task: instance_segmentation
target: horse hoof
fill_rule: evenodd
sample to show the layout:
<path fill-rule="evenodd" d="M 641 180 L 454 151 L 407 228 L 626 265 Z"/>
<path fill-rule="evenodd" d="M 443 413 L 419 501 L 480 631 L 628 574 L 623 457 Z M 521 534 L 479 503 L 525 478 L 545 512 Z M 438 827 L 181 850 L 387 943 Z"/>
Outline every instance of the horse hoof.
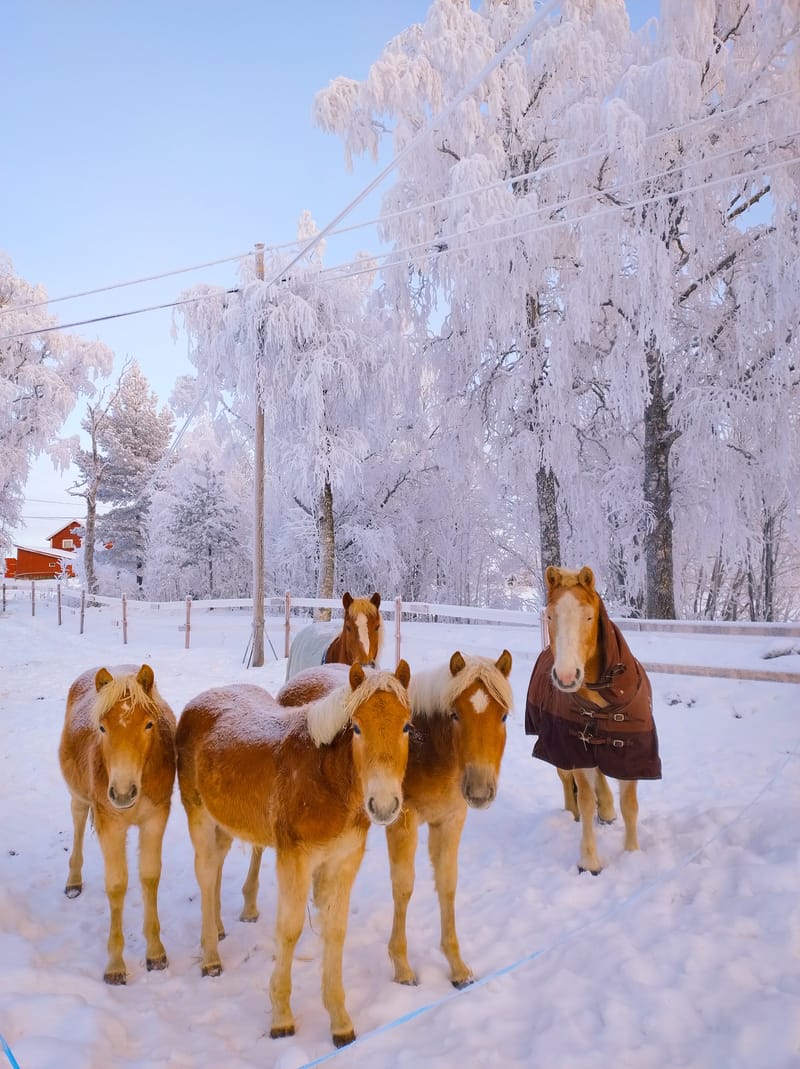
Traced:
<path fill-rule="evenodd" d="M 281 1027 L 272 1027 L 270 1031 L 270 1037 L 274 1039 L 289 1037 L 295 1035 L 295 1028 L 293 1024 Z"/>
<path fill-rule="evenodd" d="M 606 818 L 598 817 L 598 825 L 610 825 L 614 823 L 617 817 Z"/>
<path fill-rule="evenodd" d="M 332 1037 L 333 1042 L 336 1048 L 341 1048 L 353 1042 L 356 1038 L 355 1033 L 352 1029 L 350 1032 L 342 1034 L 333 1034 Z"/>
<path fill-rule="evenodd" d="M 413 976 L 405 979 L 396 979 L 395 983 L 396 982 L 404 986 L 412 986 L 414 987 L 418 986 L 418 982 L 417 977 Z"/>
<path fill-rule="evenodd" d="M 239 918 L 241 922 L 250 923 L 254 923 L 258 920 L 260 915 L 258 911 L 254 913 L 250 914 L 241 913 Z"/>
<path fill-rule="evenodd" d="M 220 963 L 215 963 L 217 964 L 202 965 L 202 977 L 219 977 L 222 973 L 222 967 Z"/>
<path fill-rule="evenodd" d="M 166 969 L 168 965 L 168 960 L 165 954 L 157 958 L 147 958 L 146 963 L 147 971 L 160 971 Z"/>
<path fill-rule="evenodd" d="M 78 897 L 82 892 L 82 884 L 78 884 L 74 885 L 67 885 L 64 892 L 67 897 L 71 899 Z"/>
<path fill-rule="evenodd" d="M 114 986 L 121 986 L 126 985 L 126 974 L 123 970 L 122 972 L 106 972 L 104 975 L 104 983 Z"/>
<path fill-rule="evenodd" d="M 471 985 L 475 982 L 475 978 L 471 976 L 461 980 L 452 980 L 451 982 L 452 986 L 458 990 L 462 990 Z"/>
<path fill-rule="evenodd" d="M 579 865 L 578 866 L 578 871 L 580 874 L 584 873 L 588 871 L 594 876 L 598 876 L 602 870 L 600 869 L 595 870 L 591 869 L 587 869 Z"/>

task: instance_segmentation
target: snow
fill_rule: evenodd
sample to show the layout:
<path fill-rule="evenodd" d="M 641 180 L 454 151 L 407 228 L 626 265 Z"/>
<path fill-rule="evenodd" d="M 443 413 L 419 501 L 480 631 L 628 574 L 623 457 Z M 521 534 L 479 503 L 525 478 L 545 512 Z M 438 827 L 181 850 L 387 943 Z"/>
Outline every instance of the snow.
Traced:
<path fill-rule="evenodd" d="M 0 614 L 0 707 L 5 737 L 0 756 L 0 1030 L 12 1053 L 0 1059 L 27 1069 L 254 1067 L 292 1069 L 313 1064 L 375 1069 L 542 1066 L 551 1069 L 786 1069 L 800 1065 L 800 874 L 797 685 L 652 674 L 664 779 L 640 784 L 640 853 L 624 855 L 621 824 L 598 828 L 599 850 L 607 866 L 598 877 L 577 873 L 578 827 L 561 808 L 561 789 L 554 769 L 531 758 L 532 740 L 523 734 L 524 693 L 539 644 L 538 627 L 402 623 L 402 654 L 417 671 L 443 664 L 454 650 L 496 658 L 505 646 L 512 652 L 515 702 L 497 799 L 489 810 L 469 813 L 461 846 L 457 917 L 462 953 L 479 980 L 459 993 L 451 987 L 439 943 L 438 911 L 422 834 L 408 925 L 410 958 L 421 980 L 418 988 L 394 985 L 386 949 L 392 912 L 384 834 L 374 827 L 353 891 L 344 961 L 347 1002 L 359 1039 L 339 1052 L 333 1048 L 320 992 L 320 942 L 312 913 L 298 944 L 293 972 L 296 1037 L 269 1039 L 268 985 L 272 966 L 275 887 L 269 850 L 264 859 L 258 923 L 238 922 L 248 850 L 234 844 L 223 875 L 223 976 L 202 979 L 199 962 L 200 904 L 185 816 L 176 791 L 165 840 L 159 907 L 169 966 L 165 972 L 146 972 L 134 835 L 129 838 L 130 883 L 125 912 L 127 987 L 103 984 L 108 913 L 97 837 L 87 831 L 83 894 L 72 901 L 63 895 L 71 836 L 70 802 L 58 768 L 57 747 L 68 684 L 86 668 L 123 661 L 152 664 L 160 692 L 176 711 L 204 688 L 249 681 L 276 693 L 284 679 L 285 659 L 249 670 L 241 664 L 251 625 L 247 613 L 196 612 L 189 651 L 178 628 L 182 616 L 163 611 L 132 618 L 127 647 L 107 610 L 89 610 L 84 636 L 71 609 L 58 629 L 53 605 L 39 599 L 35 618 L 22 597 Z M 764 668 L 764 655 L 792 644 L 783 638 L 626 633 L 635 654 L 662 662 Z M 799 670 L 795 651 L 766 666 Z M 268 621 L 278 651 L 281 625 Z M 395 657 L 386 644 L 383 668 Z"/>

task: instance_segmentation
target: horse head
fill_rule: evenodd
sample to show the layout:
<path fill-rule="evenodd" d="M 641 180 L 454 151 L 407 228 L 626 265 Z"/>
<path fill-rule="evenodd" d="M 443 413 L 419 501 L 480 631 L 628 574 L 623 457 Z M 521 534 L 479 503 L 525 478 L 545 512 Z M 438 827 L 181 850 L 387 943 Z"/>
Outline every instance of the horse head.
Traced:
<path fill-rule="evenodd" d="M 453 653 L 449 665 L 451 680 L 448 704 L 461 773 L 461 792 L 467 803 L 476 810 L 488 807 L 496 796 L 500 766 L 506 742 L 506 721 L 513 699 L 508 679 L 512 665 L 512 657 L 508 650 L 504 650 L 496 662 L 480 657 L 465 658 L 459 651 Z"/>
<path fill-rule="evenodd" d="M 600 608 L 600 597 L 595 588 L 594 574 L 587 565 L 577 571 L 550 566 L 546 570 L 547 599 L 546 614 L 550 644 L 553 656 L 552 681 L 556 688 L 565 692 L 575 692 L 585 685 L 587 678 L 596 678 L 599 662 L 598 639 Z"/>
<path fill-rule="evenodd" d="M 124 810 L 132 808 L 140 797 L 143 772 L 157 731 L 156 722 L 159 714 L 153 669 L 144 663 L 136 674 L 114 676 L 105 668 L 99 668 L 95 678 L 97 697 L 94 713 L 96 726 L 100 736 L 100 750 L 108 781 L 107 797 L 115 809 Z"/>
<path fill-rule="evenodd" d="M 343 596 L 344 620 L 342 636 L 343 646 L 339 659 L 350 664 L 359 663 L 373 667 L 377 665 L 383 640 L 383 629 L 380 608 L 381 598 L 378 592 L 373 593 L 370 598 L 354 598 L 347 591 Z"/>
<path fill-rule="evenodd" d="M 402 786 L 408 759 L 411 718 L 408 690 L 410 671 L 408 663 L 401 659 L 394 674 L 386 672 L 366 673 L 358 662 L 350 667 L 349 682 L 352 694 L 349 704 L 349 719 L 353 734 L 352 751 L 356 774 L 362 786 L 366 813 L 373 823 L 387 825 L 394 821 L 402 810 L 403 798 Z"/>

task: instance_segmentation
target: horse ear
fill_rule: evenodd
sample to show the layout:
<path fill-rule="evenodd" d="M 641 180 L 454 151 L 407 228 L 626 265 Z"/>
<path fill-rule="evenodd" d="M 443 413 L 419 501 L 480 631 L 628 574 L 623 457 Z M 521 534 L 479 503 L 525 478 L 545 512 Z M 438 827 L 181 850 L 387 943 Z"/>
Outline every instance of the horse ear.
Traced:
<path fill-rule="evenodd" d="M 105 686 L 113 680 L 113 677 L 109 671 L 104 667 L 98 670 L 95 679 L 95 685 L 98 692 Z"/>
<path fill-rule="evenodd" d="M 578 577 L 579 584 L 590 590 L 594 590 L 594 575 L 592 569 L 587 566 L 581 568 Z"/>
<path fill-rule="evenodd" d="M 554 589 L 558 585 L 560 578 L 560 569 L 551 565 L 547 567 L 545 574 L 545 580 L 547 585 L 550 590 Z"/>
<path fill-rule="evenodd" d="M 503 676 L 508 677 L 510 673 L 512 665 L 512 656 L 508 650 L 504 649 L 496 662 L 496 666 Z"/>
<path fill-rule="evenodd" d="M 381 597 L 378 592 L 374 592 L 370 599 L 371 602 L 377 610 L 380 606 L 381 602 Z"/>
<path fill-rule="evenodd" d="M 361 664 L 356 662 L 350 667 L 349 676 L 349 682 L 352 690 L 354 690 L 364 682 L 365 678 L 364 670 Z"/>
<path fill-rule="evenodd" d="M 395 676 L 405 689 L 407 689 L 410 681 L 411 673 L 409 664 L 402 658 L 398 663 L 395 674 Z"/>
<path fill-rule="evenodd" d="M 465 668 L 466 663 L 460 651 L 455 651 L 451 657 L 449 665 L 451 675 L 455 676 L 456 675 Z"/>
<path fill-rule="evenodd" d="M 137 683 L 141 686 L 145 693 L 150 694 L 154 684 L 154 673 L 152 668 L 148 664 L 143 664 L 140 669 L 137 675 Z"/>
<path fill-rule="evenodd" d="M 342 603 L 346 613 L 347 611 L 354 600 L 349 592 L 345 592 L 342 598 Z"/>

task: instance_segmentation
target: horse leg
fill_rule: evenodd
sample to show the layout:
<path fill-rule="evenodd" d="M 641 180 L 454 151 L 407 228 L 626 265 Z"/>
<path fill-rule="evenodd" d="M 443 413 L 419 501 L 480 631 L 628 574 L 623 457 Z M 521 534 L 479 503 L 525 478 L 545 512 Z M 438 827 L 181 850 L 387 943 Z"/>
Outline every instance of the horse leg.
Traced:
<path fill-rule="evenodd" d="M 394 906 L 393 923 L 387 951 L 394 966 L 394 982 L 407 985 L 417 985 L 417 978 L 410 965 L 407 954 L 406 920 L 408 907 L 414 888 L 415 876 L 415 857 L 418 840 L 418 819 L 415 813 L 405 807 L 399 818 L 386 828 L 386 832 Z"/>
<path fill-rule="evenodd" d="M 635 851 L 639 849 L 638 835 L 637 831 L 638 809 L 637 780 L 625 781 L 620 780 L 619 784 L 620 802 L 620 808 L 622 812 L 625 828 L 624 850 L 629 851 Z"/>
<path fill-rule="evenodd" d="M 71 800 L 71 809 L 73 824 L 73 843 L 72 850 L 69 860 L 69 869 L 68 878 L 65 888 L 65 894 L 71 899 L 81 894 L 82 888 L 83 844 L 86 824 L 90 809 L 89 804 L 72 795 Z"/>
<path fill-rule="evenodd" d="M 339 853 L 323 862 L 315 872 L 313 883 L 315 904 L 319 914 L 323 944 L 322 981 L 323 1002 L 330 1015 L 332 1040 L 337 1049 L 354 1041 L 355 1035 L 353 1023 L 346 1009 L 342 972 L 344 939 L 346 935 L 351 889 L 362 861 L 367 837 L 360 837 L 355 847 L 343 856 Z"/>
<path fill-rule="evenodd" d="M 439 900 L 441 927 L 441 948 L 450 966 L 450 980 L 454 987 L 462 989 L 475 981 L 471 968 L 462 959 L 455 925 L 455 901 L 458 873 L 458 850 L 467 812 L 465 804 L 443 822 L 429 825 L 429 853 L 433 867 L 435 886 Z"/>
<path fill-rule="evenodd" d="M 580 820 L 580 816 L 576 799 L 576 786 L 574 777 L 571 771 L 567 770 L 557 769 L 557 772 L 562 785 L 564 797 L 564 810 L 572 813 L 573 817 L 576 822 Z"/>
<path fill-rule="evenodd" d="M 596 811 L 595 775 L 596 769 L 575 769 L 573 773 L 577 788 L 577 802 L 581 820 L 581 833 L 580 850 L 578 866 L 580 872 L 588 870 L 596 875 L 600 872 L 602 867 L 597 852 L 594 825 L 594 819 Z"/>
<path fill-rule="evenodd" d="M 168 964 L 166 953 L 160 937 L 160 925 L 157 904 L 158 890 L 161 872 L 162 845 L 169 809 L 162 810 L 140 827 L 139 838 L 139 871 L 142 890 L 144 918 L 143 931 L 146 942 L 146 966 L 148 971 L 165 969 Z"/>
<path fill-rule="evenodd" d="M 219 976 L 223 970 L 219 955 L 220 922 L 219 889 L 223 862 L 231 843 L 230 837 L 221 831 L 207 812 L 201 806 L 187 807 L 189 829 L 195 853 L 195 871 L 201 895 L 201 943 L 202 957 L 201 970 L 203 976 Z"/>
<path fill-rule="evenodd" d="M 242 887 L 243 905 L 239 920 L 246 922 L 254 922 L 258 920 L 259 914 L 257 899 L 259 887 L 260 869 L 264 847 L 254 845 L 251 852 L 251 860 L 245 881 Z"/>
<path fill-rule="evenodd" d="M 113 985 L 124 985 L 126 981 L 126 969 L 123 958 L 124 941 L 123 928 L 123 906 L 127 890 L 128 876 L 126 849 L 127 826 L 119 819 L 105 819 L 98 813 L 96 817 L 96 829 L 104 859 L 105 887 L 110 909 L 110 923 L 107 947 L 109 957 L 104 974 L 104 982 Z"/>
<path fill-rule="evenodd" d="M 291 971 L 295 946 L 302 932 L 311 879 L 311 862 L 307 851 L 300 847 L 293 850 L 277 850 L 276 873 L 278 894 L 275 943 L 275 962 L 270 982 L 270 996 L 272 1011 L 271 1038 L 295 1035 L 295 1024 L 290 1005 L 291 991 Z"/>
<path fill-rule="evenodd" d="M 605 775 L 598 769 L 596 772 L 596 796 L 598 811 L 598 819 L 601 824 L 605 824 L 612 823 L 616 818 L 616 814 L 614 804 L 613 793 Z"/>

